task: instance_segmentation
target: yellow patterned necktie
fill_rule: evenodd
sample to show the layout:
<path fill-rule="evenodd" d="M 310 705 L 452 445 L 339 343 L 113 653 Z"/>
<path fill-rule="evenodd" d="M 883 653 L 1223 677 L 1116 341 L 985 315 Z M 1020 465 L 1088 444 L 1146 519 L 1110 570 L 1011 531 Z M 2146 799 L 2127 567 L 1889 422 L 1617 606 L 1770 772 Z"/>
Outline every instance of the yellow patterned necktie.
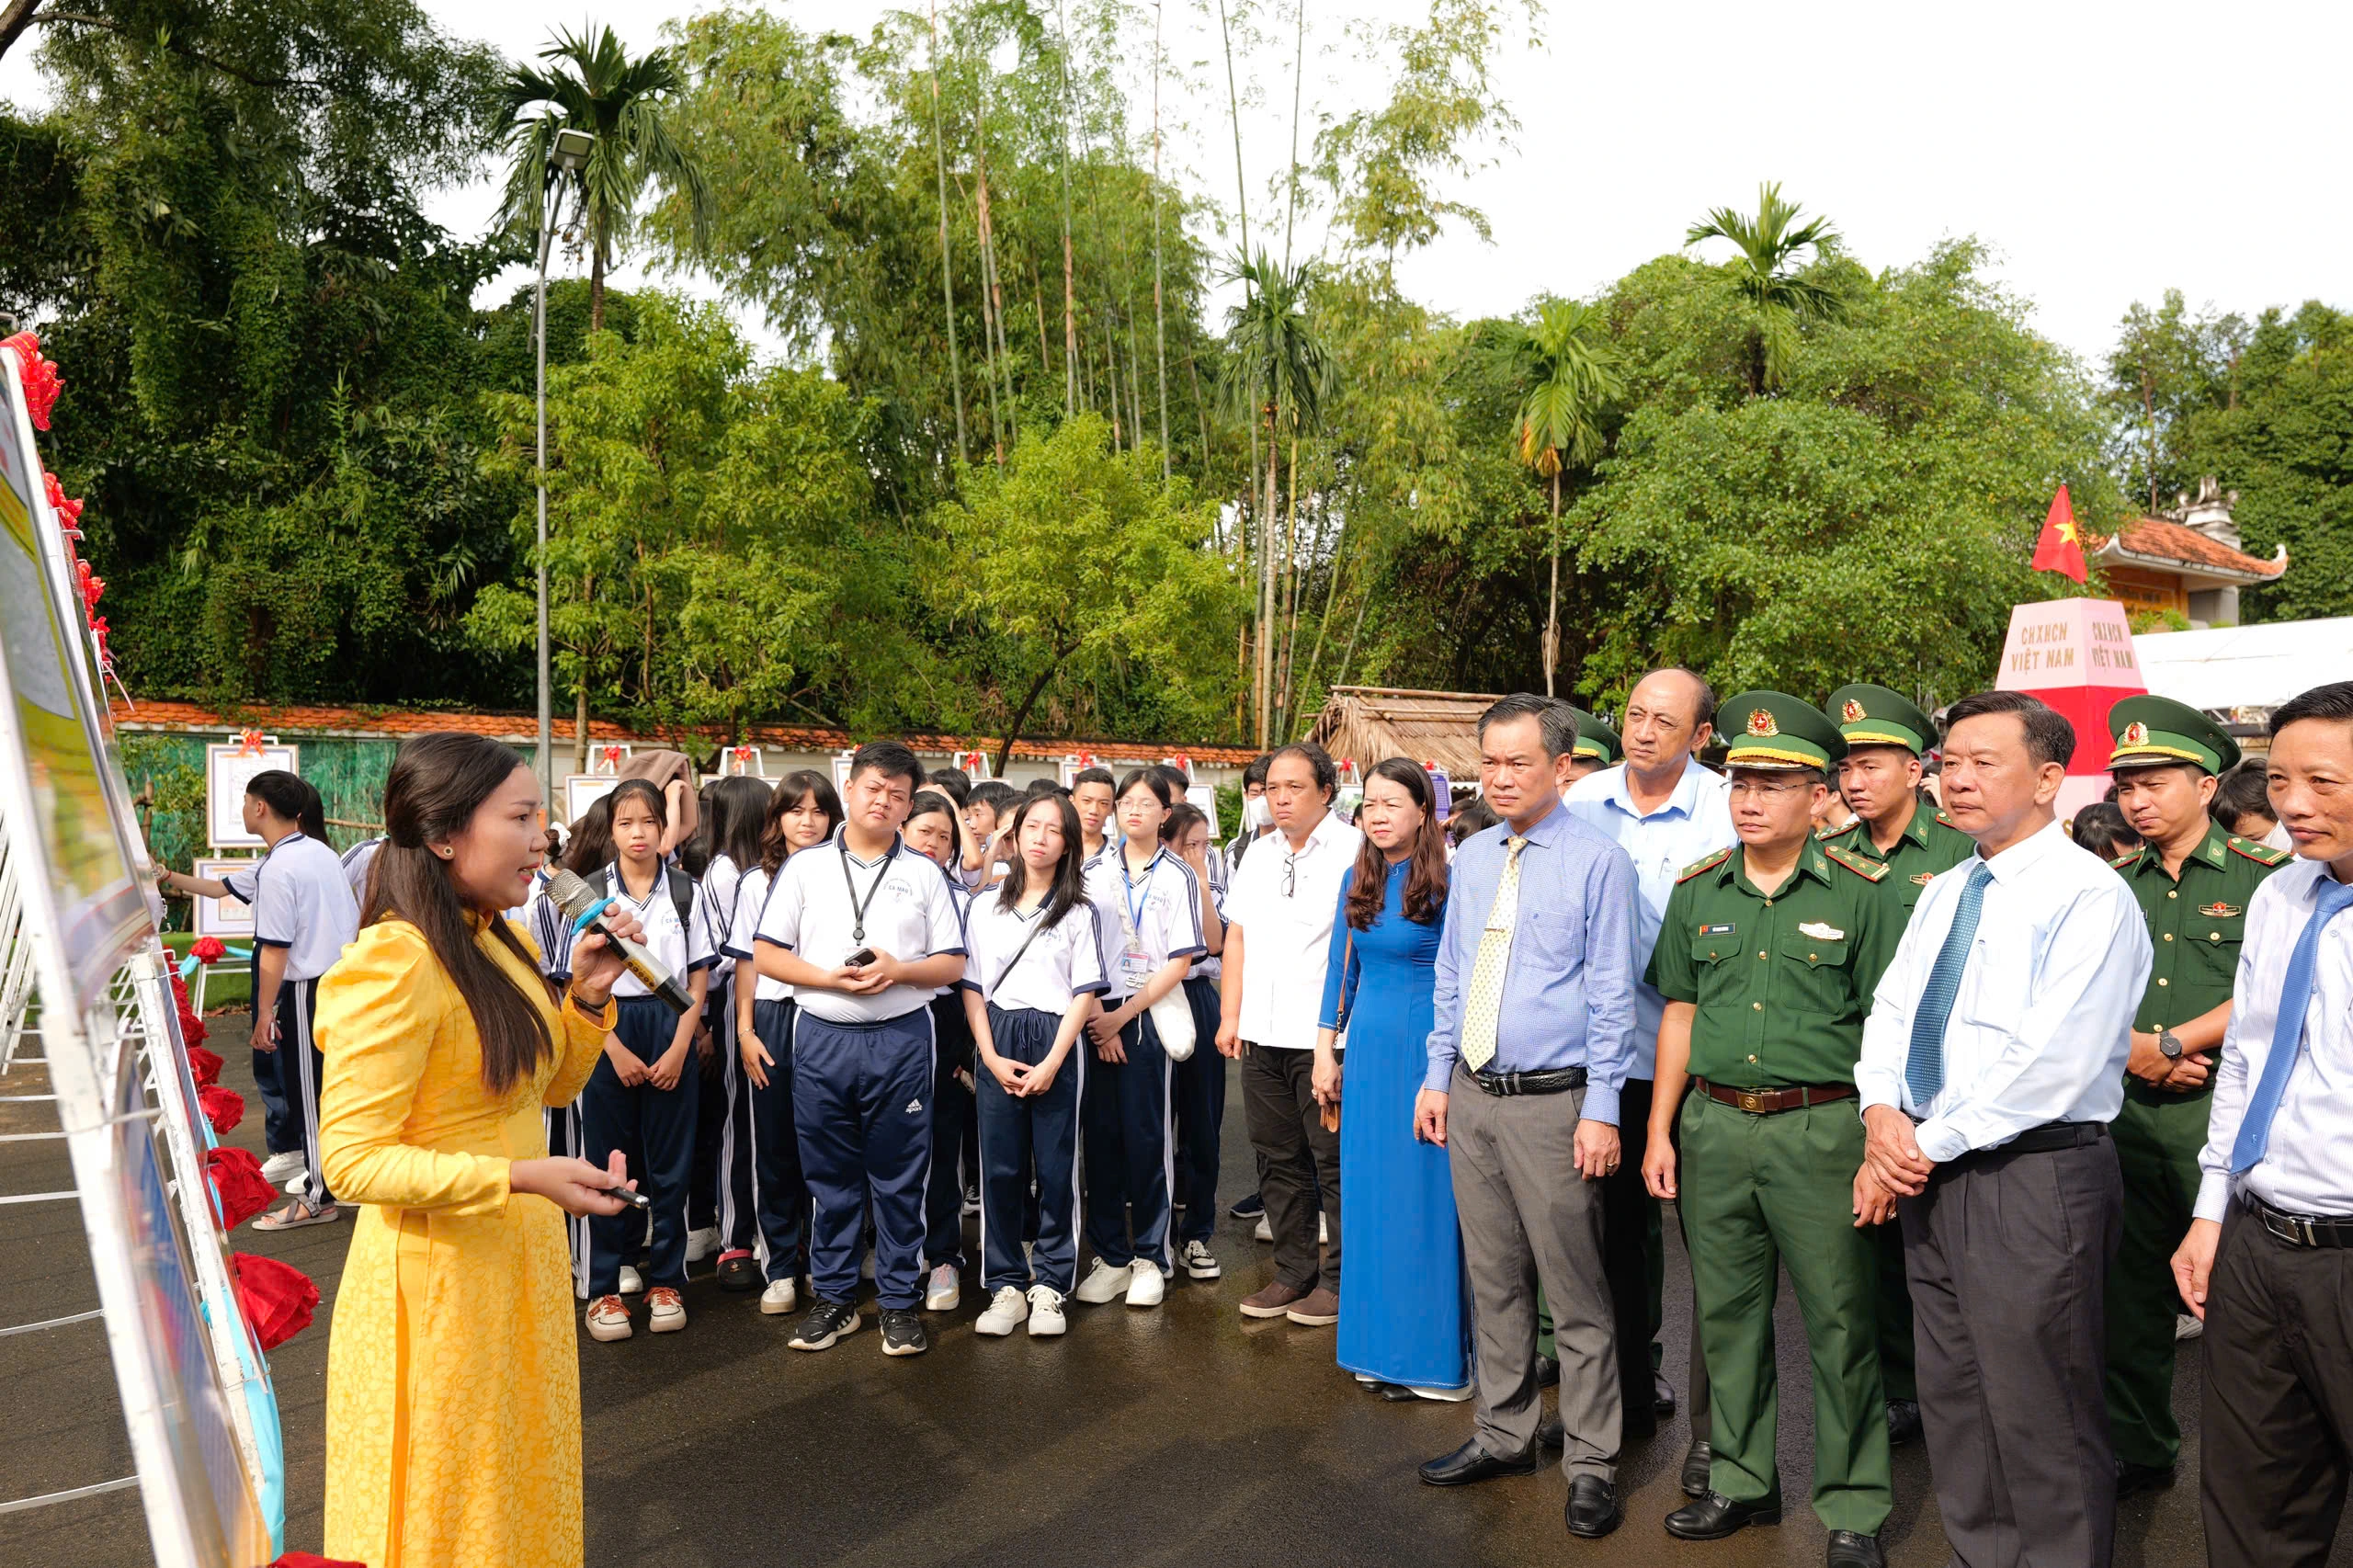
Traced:
<path fill-rule="evenodd" d="M 1482 1071 L 1495 1055 L 1499 1016 L 1505 981 L 1516 925 L 1519 889 L 1519 856 L 1529 840 L 1524 835 L 1506 838 L 1508 853 L 1491 911 L 1480 940 L 1465 1006 L 1461 1039 L 1461 1057 L 1472 1072 Z"/>

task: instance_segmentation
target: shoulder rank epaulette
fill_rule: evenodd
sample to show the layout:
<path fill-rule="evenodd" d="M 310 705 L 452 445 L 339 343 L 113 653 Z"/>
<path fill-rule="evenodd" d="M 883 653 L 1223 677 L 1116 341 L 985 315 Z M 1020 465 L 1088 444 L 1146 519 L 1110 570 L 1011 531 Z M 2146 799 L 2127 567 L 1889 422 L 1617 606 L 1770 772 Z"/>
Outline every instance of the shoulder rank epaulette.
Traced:
<path fill-rule="evenodd" d="M 1824 846 L 1822 851 L 1827 858 L 1870 882 L 1879 882 L 1889 874 L 1890 868 L 1886 862 L 1877 861 L 1835 846 Z"/>
<path fill-rule="evenodd" d="M 2145 844 L 2110 859 L 2111 868 L 2120 870 L 2139 860 L 2145 852 Z"/>
<path fill-rule="evenodd" d="M 2227 839 L 2229 848 L 2240 855 L 2268 868 L 2276 868 L 2292 858 L 2290 854 L 2268 846 L 2230 835 Z"/>
<path fill-rule="evenodd" d="M 1727 846 L 1687 867 L 1677 877 L 1677 882 L 1686 881 L 1722 864 L 1733 854 L 1733 846 Z"/>
<path fill-rule="evenodd" d="M 1950 827 L 1957 826 L 1948 810 L 1938 806 L 1934 814 L 1934 820 L 1939 824 Z"/>

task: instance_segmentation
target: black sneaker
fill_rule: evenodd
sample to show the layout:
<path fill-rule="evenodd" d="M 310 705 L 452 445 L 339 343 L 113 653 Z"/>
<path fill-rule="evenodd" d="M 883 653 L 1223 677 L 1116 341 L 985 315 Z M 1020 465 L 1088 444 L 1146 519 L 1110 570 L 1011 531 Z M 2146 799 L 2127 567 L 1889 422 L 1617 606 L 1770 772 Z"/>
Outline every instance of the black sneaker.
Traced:
<path fill-rule="evenodd" d="M 927 1335 L 917 1313 L 913 1310 L 883 1309 L 879 1313 L 883 1351 L 886 1356 L 901 1357 L 922 1354 L 929 1348 Z"/>
<path fill-rule="evenodd" d="M 1259 1193 L 1253 1191 L 1232 1205 L 1228 1212 L 1234 1218 L 1246 1219 L 1256 1219 L 1265 1212 L 1264 1202 Z"/>
<path fill-rule="evenodd" d="M 790 1348 L 806 1351 L 820 1351 L 830 1348 L 840 1336 L 855 1332 L 861 1324 L 861 1317 L 853 1303 L 820 1301 L 805 1319 L 790 1342 Z"/>

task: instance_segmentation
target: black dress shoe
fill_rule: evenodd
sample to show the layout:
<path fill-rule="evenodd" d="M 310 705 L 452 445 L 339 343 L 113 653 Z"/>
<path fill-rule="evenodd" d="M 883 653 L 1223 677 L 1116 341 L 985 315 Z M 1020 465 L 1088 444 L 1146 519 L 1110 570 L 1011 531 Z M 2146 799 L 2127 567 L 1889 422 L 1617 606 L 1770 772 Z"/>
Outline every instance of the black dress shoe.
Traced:
<path fill-rule="evenodd" d="M 1694 1441 L 1687 1454 L 1679 1479 L 1681 1490 L 1688 1496 L 1698 1499 L 1706 1496 L 1709 1491 L 1712 1459 L 1711 1440 L 1703 1437 Z"/>
<path fill-rule="evenodd" d="M 1825 1568 L 1885 1568 L 1885 1558 L 1877 1536 L 1844 1530 L 1831 1530 L 1828 1536 L 1825 1557 Z"/>
<path fill-rule="evenodd" d="M 1563 1449 L 1565 1443 L 1565 1430 L 1563 1419 L 1555 1413 L 1544 1418 L 1540 1424 L 1535 1440 L 1540 1449 L 1554 1450 Z"/>
<path fill-rule="evenodd" d="M 1486 1453 L 1474 1437 L 1451 1453 L 1421 1465 L 1418 1475 L 1424 1483 L 1438 1486 L 1466 1485 L 1498 1478 L 1532 1475 L 1543 1463 L 1540 1453 L 1533 1448 L 1517 1458 L 1502 1459 Z"/>
<path fill-rule="evenodd" d="M 1726 1538 L 1751 1525 L 1778 1525 L 1782 1519 L 1782 1505 L 1779 1496 L 1755 1501 L 1738 1501 L 1711 1490 L 1704 1496 L 1667 1515 L 1664 1527 L 1672 1536 L 1689 1540 L 1711 1540 Z"/>
<path fill-rule="evenodd" d="M 1561 1364 L 1558 1358 L 1538 1354 L 1535 1364 L 1539 1388 L 1557 1386 L 1560 1381 Z"/>
<path fill-rule="evenodd" d="M 2176 1483 L 2177 1472 L 2175 1466 L 2155 1466 L 2119 1460 L 2117 1464 L 2117 1495 L 2120 1498 L 2144 1492 L 2170 1489 Z"/>
<path fill-rule="evenodd" d="M 1586 1539 L 1598 1539 L 1613 1532 L 1623 1520 L 1614 1486 L 1592 1475 L 1579 1475 L 1572 1479 L 1564 1509 L 1564 1525 L 1569 1534 Z"/>
<path fill-rule="evenodd" d="M 1392 1403 L 1402 1403 L 1412 1402 L 1419 1397 L 1411 1387 L 1392 1382 L 1383 1382 L 1378 1385 L 1377 1391 L 1382 1400 Z"/>
<path fill-rule="evenodd" d="M 1885 1406 L 1891 1448 L 1900 1448 L 1920 1440 L 1925 1433 L 1919 1405 L 1916 1400 L 1890 1400 Z"/>
<path fill-rule="evenodd" d="M 1656 1417 L 1663 1420 L 1673 1416 L 1677 1408 L 1677 1398 L 1674 1391 L 1662 1373 L 1654 1371 L 1654 1410 Z"/>

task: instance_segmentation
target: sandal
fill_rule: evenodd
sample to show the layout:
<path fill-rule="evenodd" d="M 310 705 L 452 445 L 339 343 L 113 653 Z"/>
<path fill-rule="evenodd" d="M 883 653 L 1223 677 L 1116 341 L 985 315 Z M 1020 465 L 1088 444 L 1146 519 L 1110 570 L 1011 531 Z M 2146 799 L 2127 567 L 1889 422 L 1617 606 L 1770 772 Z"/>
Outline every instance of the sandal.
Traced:
<path fill-rule="evenodd" d="M 298 1198 L 275 1212 L 261 1215 L 250 1222 L 253 1230 L 264 1232 L 283 1232 L 313 1225 L 335 1222 L 340 1217 L 337 1206 L 333 1203 L 315 1209 Z"/>

